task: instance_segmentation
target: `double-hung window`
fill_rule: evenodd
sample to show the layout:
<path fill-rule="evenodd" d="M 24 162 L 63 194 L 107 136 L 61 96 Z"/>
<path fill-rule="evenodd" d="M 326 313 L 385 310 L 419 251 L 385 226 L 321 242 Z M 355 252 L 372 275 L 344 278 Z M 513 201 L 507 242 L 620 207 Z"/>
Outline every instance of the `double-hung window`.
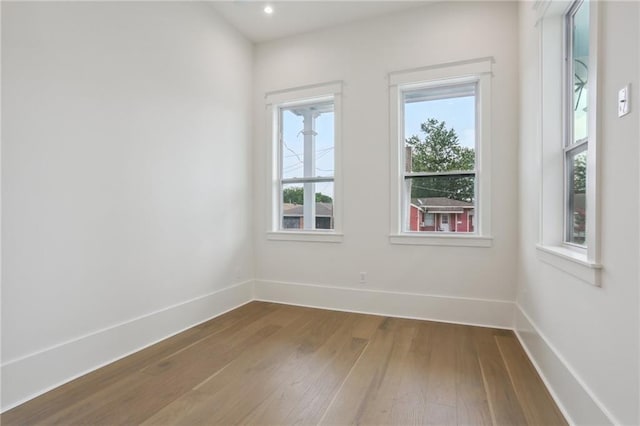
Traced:
<path fill-rule="evenodd" d="M 598 285 L 600 278 L 599 249 L 598 182 L 598 91 L 597 70 L 598 34 L 597 29 L 599 1 L 576 0 L 571 2 L 557 1 L 538 5 L 540 12 L 541 98 L 540 166 L 541 184 L 540 213 L 540 241 L 538 245 L 538 258 L 590 284 Z"/>
<path fill-rule="evenodd" d="M 490 246 L 490 87 L 492 59 L 487 58 L 390 74 L 390 79 L 392 202 L 391 242 L 401 244 Z"/>
<path fill-rule="evenodd" d="M 404 182 L 402 208 L 402 227 L 405 232 L 416 232 L 475 233 L 475 228 L 468 221 L 469 213 L 476 210 L 476 124 L 476 104 L 477 80 L 472 77 L 470 81 L 459 83 L 444 81 L 437 85 L 414 89 L 402 90 L 404 126 Z M 418 217 L 418 221 L 411 221 L 412 217 Z"/>
<path fill-rule="evenodd" d="M 341 84 L 336 83 L 267 94 L 267 105 L 272 138 L 271 178 L 272 219 L 268 238 L 339 242 L 340 217 L 338 213 L 340 198 L 338 183 L 339 143 L 340 136 L 339 127 Z"/>

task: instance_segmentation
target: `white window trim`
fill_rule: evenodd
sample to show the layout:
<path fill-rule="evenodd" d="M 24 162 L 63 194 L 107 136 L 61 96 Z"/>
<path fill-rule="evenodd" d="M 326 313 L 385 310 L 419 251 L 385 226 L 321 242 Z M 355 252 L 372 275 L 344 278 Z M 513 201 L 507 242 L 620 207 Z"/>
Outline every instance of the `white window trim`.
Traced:
<path fill-rule="evenodd" d="M 540 211 L 539 242 L 536 247 L 538 259 L 591 285 L 599 286 L 602 266 L 600 262 L 600 219 L 599 182 L 600 168 L 597 160 L 599 153 L 599 94 L 601 89 L 598 78 L 599 45 L 598 32 L 599 1 L 590 1 L 589 97 L 589 138 L 587 156 L 587 225 L 587 248 L 565 243 L 565 193 L 566 187 L 564 141 L 566 107 L 564 81 L 566 74 L 564 56 L 566 47 L 557 41 L 566 42 L 565 16 L 574 1 L 548 0 L 535 4 L 539 14 L 538 26 L 540 39 L 540 57 L 539 82 L 541 89 L 539 104 L 540 121 L 539 138 L 540 154 L 539 165 L 541 177 L 539 207 Z"/>
<path fill-rule="evenodd" d="M 390 149 L 390 169 L 391 173 L 390 192 L 391 207 L 390 218 L 390 243 L 395 244 L 476 247 L 492 247 L 491 226 L 491 87 L 493 57 L 488 57 L 471 60 L 442 64 L 421 68 L 389 73 Z M 477 81 L 477 115 L 479 119 L 476 126 L 479 130 L 476 136 L 476 186 L 477 190 L 476 203 L 476 232 L 470 235 L 450 233 L 410 233 L 402 230 L 402 224 L 403 146 L 400 142 L 404 120 L 402 110 L 402 94 L 403 90 L 471 81 Z"/>
<path fill-rule="evenodd" d="M 267 146 L 271 148 L 268 156 L 266 193 L 268 197 L 268 227 L 266 231 L 266 239 L 277 241 L 295 241 L 339 243 L 343 241 L 342 224 L 342 153 L 341 149 L 342 119 L 342 81 L 325 83 L 269 92 L 265 94 Z M 333 180 L 334 184 L 333 209 L 334 230 L 282 230 L 279 225 L 280 221 L 280 145 L 278 135 L 278 107 L 294 104 L 323 99 L 321 98 L 331 98 L 334 103 L 334 168 Z"/>

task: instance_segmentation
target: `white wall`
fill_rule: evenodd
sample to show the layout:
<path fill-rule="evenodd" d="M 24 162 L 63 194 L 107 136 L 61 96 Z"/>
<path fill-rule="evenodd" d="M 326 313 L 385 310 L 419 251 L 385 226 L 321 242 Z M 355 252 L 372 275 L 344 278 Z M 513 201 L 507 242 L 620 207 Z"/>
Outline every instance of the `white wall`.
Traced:
<path fill-rule="evenodd" d="M 540 153 L 538 100 L 540 91 L 538 80 L 538 30 L 535 26 L 535 13 L 531 2 L 521 2 L 520 9 L 521 112 L 520 117 L 520 259 L 518 273 L 518 304 L 517 327 L 535 360 L 572 420 L 579 424 L 639 424 L 640 419 L 638 411 L 639 389 L 638 308 L 639 210 L 638 201 L 639 111 L 640 87 L 638 59 L 638 28 L 639 4 L 635 2 L 601 2 L 601 56 L 599 73 L 602 83 L 601 104 L 601 170 L 602 220 L 601 241 L 603 270 L 601 288 L 594 287 L 537 260 L 535 247 L 538 237 L 540 171 L 536 160 Z M 632 88 L 632 113 L 620 120 L 616 114 L 617 91 L 629 82 Z"/>
<path fill-rule="evenodd" d="M 517 187 L 517 3 L 442 2 L 379 18 L 261 44 L 256 47 L 254 70 L 254 152 L 255 184 L 258 195 L 255 200 L 255 262 L 258 296 L 264 290 L 264 298 L 270 298 L 265 286 L 274 282 L 321 285 L 329 291 L 328 286 L 442 296 L 513 301 L 515 297 L 515 274 L 517 227 L 516 191 Z M 493 248 L 405 246 L 390 244 L 388 72 L 488 56 L 495 57 L 493 88 L 493 196 L 492 200 Z M 344 242 L 336 244 L 266 240 L 268 227 L 267 164 L 269 142 L 265 129 L 264 94 L 270 91 L 325 82 L 343 80 L 343 173 L 344 213 L 343 220 Z M 368 272 L 368 284 L 359 284 L 359 271 Z M 295 302 L 314 304 L 311 289 L 307 301 L 302 297 Z M 426 310 L 421 316 L 431 316 Z"/>
<path fill-rule="evenodd" d="M 258 45 L 252 61 L 252 46 L 202 3 L 2 3 L 2 405 L 4 409 L 61 382 L 252 298 L 250 278 L 256 277 L 256 297 L 345 309 L 379 310 L 385 313 L 511 326 L 510 308 L 518 290 L 516 327 L 566 413 L 577 423 L 639 423 L 638 306 L 639 212 L 638 109 L 621 121 L 614 116 L 616 89 L 631 81 L 634 99 L 639 99 L 638 3 L 608 2 L 603 5 L 603 77 L 605 118 L 603 124 L 603 287 L 591 287 L 537 260 L 539 172 L 535 160 L 539 152 L 537 96 L 538 44 L 530 2 L 442 2 L 384 17 Z M 467 248 L 389 245 L 388 72 L 486 56 L 495 57 L 493 88 L 493 247 Z M 264 96 L 265 92 L 334 80 L 343 80 L 344 242 L 339 244 L 267 241 L 267 139 L 265 135 Z M 368 273 L 367 285 L 358 284 L 360 270 Z"/>
<path fill-rule="evenodd" d="M 4 408 L 73 376 L 252 298 L 250 290 L 232 294 L 220 290 L 253 277 L 252 262 L 250 105 L 252 46 L 204 3 L 2 2 L 2 246 L 2 380 Z"/>

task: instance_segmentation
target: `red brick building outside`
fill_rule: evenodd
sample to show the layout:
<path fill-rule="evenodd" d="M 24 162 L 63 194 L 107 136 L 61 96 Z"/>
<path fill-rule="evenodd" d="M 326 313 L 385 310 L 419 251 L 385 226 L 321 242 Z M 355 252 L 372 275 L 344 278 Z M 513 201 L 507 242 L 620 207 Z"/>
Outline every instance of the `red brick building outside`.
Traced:
<path fill-rule="evenodd" d="M 425 198 L 413 199 L 410 205 L 409 220 L 409 231 L 434 232 L 474 232 L 475 228 L 475 208 L 473 203 L 445 198 L 446 197 L 435 197 L 433 198 Z"/>

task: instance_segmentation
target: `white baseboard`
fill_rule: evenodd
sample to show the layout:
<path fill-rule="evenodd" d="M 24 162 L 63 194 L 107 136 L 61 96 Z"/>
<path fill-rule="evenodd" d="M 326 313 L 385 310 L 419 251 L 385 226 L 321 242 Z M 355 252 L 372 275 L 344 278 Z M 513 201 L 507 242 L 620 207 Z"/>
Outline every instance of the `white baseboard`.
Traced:
<path fill-rule="evenodd" d="M 507 301 L 463 298 L 363 289 L 293 283 L 262 280 L 256 280 L 254 292 L 256 300 L 266 301 L 334 310 L 435 321 L 509 329 L 513 329 L 513 302 Z"/>
<path fill-rule="evenodd" d="M 260 280 L 250 280 L 163 309 L 89 334 L 5 363 L 1 366 L 2 390 L 2 412 L 14 407 L 63 384 L 196 325 L 254 300 L 265 301 L 334 310 L 509 329 L 514 329 L 526 352 L 568 421 L 573 424 L 619 424 L 541 333 L 519 305 L 506 301 L 441 296 Z"/>
<path fill-rule="evenodd" d="M 5 363 L 1 366 L 2 390 L 2 412 L 72 380 L 196 325 L 247 303 L 253 300 L 253 280 L 250 280 L 126 321 L 72 340 Z"/>
<path fill-rule="evenodd" d="M 614 425 L 621 424 L 595 396 L 586 384 L 575 372 L 571 366 L 553 346 L 526 313 L 520 305 L 516 303 L 515 314 L 515 332 L 527 354 L 562 412 L 570 424 L 577 425 Z"/>

